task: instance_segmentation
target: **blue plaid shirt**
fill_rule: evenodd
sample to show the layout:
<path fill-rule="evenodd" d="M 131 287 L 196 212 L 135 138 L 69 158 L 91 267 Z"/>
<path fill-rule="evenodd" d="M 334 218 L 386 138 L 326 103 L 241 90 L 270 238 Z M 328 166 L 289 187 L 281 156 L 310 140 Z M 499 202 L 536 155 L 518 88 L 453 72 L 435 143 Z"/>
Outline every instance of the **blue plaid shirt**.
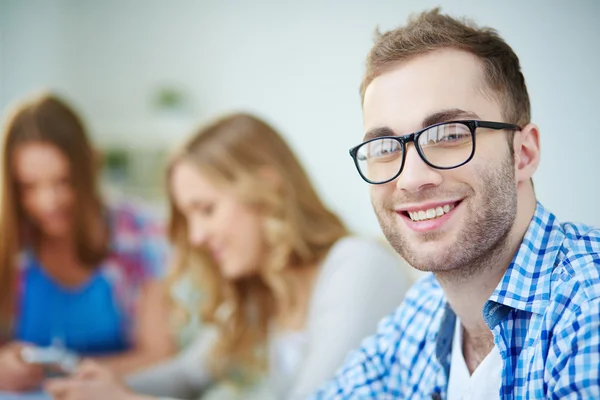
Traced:
<path fill-rule="evenodd" d="M 483 309 L 483 317 L 493 333 L 495 342 L 503 360 L 502 381 L 499 391 L 500 399 L 600 399 L 600 230 L 584 225 L 560 222 L 539 203 L 520 247 L 507 271 Z M 434 276 L 430 274 L 414 285 L 398 310 L 380 323 L 377 334 L 364 340 L 360 348 L 349 355 L 345 365 L 338 371 L 335 378 L 324 386 L 313 398 L 322 399 L 446 399 L 453 333 L 456 318 Z"/>

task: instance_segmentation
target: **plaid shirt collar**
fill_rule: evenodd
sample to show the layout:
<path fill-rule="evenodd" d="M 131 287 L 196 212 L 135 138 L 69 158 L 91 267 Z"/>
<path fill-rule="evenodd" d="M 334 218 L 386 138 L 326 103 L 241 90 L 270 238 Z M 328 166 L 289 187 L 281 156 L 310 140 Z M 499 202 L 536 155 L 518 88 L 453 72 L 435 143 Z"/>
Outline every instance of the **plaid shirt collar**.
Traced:
<path fill-rule="evenodd" d="M 554 215 L 547 210 L 538 202 L 533 216 L 519 249 L 501 280 L 483 308 L 483 318 L 491 330 L 503 321 L 512 308 L 541 315 L 548 306 L 553 268 L 565 236 Z M 444 310 L 436 343 L 436 357 L 445 371 L 448 378 L 450 368 L 450 355 L 456 315 L 444 298 Z"/>
<path fill-rule="evenodd" d="M 553 268 L 565 236 L 554 215 L 547 210 L 538 202 L 532 219 L 520 246 L 513 260 L 489 300 L 487 307 L 493 306 L 490 302 L 504 305 L 508 307 L 542 315 L 548 306 Z"/>

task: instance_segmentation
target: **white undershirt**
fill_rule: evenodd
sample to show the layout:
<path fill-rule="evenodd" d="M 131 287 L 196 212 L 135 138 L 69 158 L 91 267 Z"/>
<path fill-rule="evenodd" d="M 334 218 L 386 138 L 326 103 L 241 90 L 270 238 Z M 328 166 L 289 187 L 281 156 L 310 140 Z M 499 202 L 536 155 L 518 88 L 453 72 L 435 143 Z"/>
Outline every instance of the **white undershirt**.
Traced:
<path fill-rule="evenodd" d="M 470 374 L 462 352 L 462 328 L 459 320 L 457 317 L 453 340 L 449 381 L 448 388 L 448 400 L 476 400 L 483 399 L 488 400 L 499 399 L 499 392 L 501 384 L 502 359 L 496 346 L 494 346 L 490 352 L 475 370 L 471 376 Z"/>

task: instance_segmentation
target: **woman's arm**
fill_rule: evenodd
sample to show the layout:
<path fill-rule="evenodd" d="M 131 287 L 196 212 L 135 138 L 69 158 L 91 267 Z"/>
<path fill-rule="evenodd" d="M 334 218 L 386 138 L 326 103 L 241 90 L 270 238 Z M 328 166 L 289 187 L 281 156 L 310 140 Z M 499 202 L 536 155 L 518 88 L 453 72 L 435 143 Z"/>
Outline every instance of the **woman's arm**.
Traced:
<path fill-rule="evenodd" d="M 133 344 L 133 349 L 115 356 L 102 357 L 95 359 L 98 363 L 108 368 L 116 374 L 121 376 L 135 372 L 164 360 L 173 355 L 175 351 L 175 346 L 169 322 L 169 308 L 163 284 L 157 280 L 147 281 L 142 288 L 137 306 Z"/>
<path fill-rule="evenodd" d="M 87 360 L 81 364 L 73 375 L 67 378 L 51 379 L 47 380 L 44 385 L 45 392 L 49 394 L 54 400 L 71 400 L 75 399 L 96 400 L 102 400 L 106 399 L 115 400 L 157 400 L 154 398 L 145 396 L 132 392 L 122 385 L 114 375 L 107 369 L 91 361 Z"/>
<path fill-rule="evenodd" d="M 212 383 L 212 378 L 207 368 L 207 359 L 216 338 L 216 331 L 205 327 L 190 346 L 178 357 L 144 371 L 128 376 L 125 381 L 128 387 L 135 392 L 160 397 L 174 397 L 182 399 L 197 398 L 201 392 Z"/>
<path fill-rule="evenodd" d="M 341 366 L 347 354 L 359 345 L 362 340 L 376 332 L 378 322 L 400 305 L 412 281 L 403 266 L 403 262 L 399 257 L 376 242 L 358 238 L 347 238 L 337 243 L 322 266 L 322 271 L 314 289 L 307 327 L 309 337 L 305 356 L 288 397 L 293 399 L 304 398 L 333 376 L 337 368 Z"/>
<path fill-rule="evenodd" d="M 82 362 L 75 373 L 69 378 L 48 380 L 45 385 L 45 389 L 56 400 L 82 399 L 91 400 L 146 400 L 191 399 L 198 398 L 202 390 L 206 388 L 211 382 L 211 377 L 205 367 L 207 357 L 216 337 L 214 330 L 206 328 L 202 332 L 191 346 L 178 357 L 167 362 L 127 378 L 124 382 L 120 382 L 113 372 L 89 359 Z"/>
<path fill-rule="evenodd" d="M 43 369 L 39 366 L 25 363 L 21 357 L 21 351 L 25 345 L 17 342 L 12 342 L 0 346 L 0 391 L 7 391 L 16 392 L 34 390 L 39 386 L 43 379 Z"/>

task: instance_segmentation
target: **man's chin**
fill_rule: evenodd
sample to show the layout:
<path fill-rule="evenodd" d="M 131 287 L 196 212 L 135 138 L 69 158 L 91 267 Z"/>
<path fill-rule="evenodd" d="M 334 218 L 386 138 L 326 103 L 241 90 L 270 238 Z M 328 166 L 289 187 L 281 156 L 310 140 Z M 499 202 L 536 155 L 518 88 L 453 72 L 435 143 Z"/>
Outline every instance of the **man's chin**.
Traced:
<path fill-rule="evenodd" d="M 439 264 L 426 263 L 422 264 L 410 264 L 412 267 L 422 272 L 427 272 L 436 273 L 452 271 L 455 268 L 447 264 Z"/>
<path fill-rule="evenodd" d="M 416 269 L 425 272 L 436 272 L 447 271 L 453 269 L 453 264 L 455 263 L 452 259 L 453 252 L 439 243 L 426 243 L 421 245 L 418 249 L 412 248 L 407 252 L 398 251 L 401 256 L 412 266 Z"/>

